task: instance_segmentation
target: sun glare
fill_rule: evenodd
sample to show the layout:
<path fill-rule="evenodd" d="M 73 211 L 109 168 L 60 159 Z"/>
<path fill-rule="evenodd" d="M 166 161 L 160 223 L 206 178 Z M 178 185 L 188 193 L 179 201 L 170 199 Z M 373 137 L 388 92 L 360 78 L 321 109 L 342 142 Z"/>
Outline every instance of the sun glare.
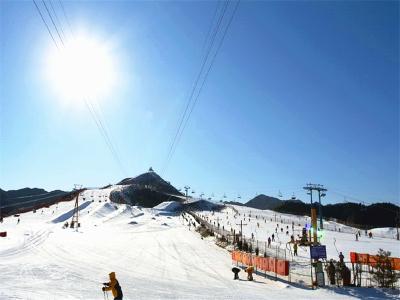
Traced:
<path fill-rule="evenodd" d="M 88 97 L 103 98 L 110 94 L 115 83 L 116 79 L 113 60 L 109 49 L 100 43 L 92 39 L 79 37 L 72 40 L 59 50 L 55 51 L 49 57 L 48 77 L 59 96 L 65 100 L 71 102 L 81 102 Z"/>

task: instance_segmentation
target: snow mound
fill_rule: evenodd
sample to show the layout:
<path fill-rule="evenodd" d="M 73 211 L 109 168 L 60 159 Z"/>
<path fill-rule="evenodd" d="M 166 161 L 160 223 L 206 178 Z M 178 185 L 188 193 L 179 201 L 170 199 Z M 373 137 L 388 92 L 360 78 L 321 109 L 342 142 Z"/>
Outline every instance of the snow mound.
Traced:
<path fill-rule="evenodd" d="M 165 201 L 167 202 L 163 202 L 158 205 L 154 207 L 154 209 L 159 210 L 173 212 L 179 210 L 182 206 L 182 204 L 176 201 Z"/>
<path fill-rule="evenodd" d="M 94 212 L 92 216 L 96 218 L 103 218 L 107 216 L 116 211 L 116 209 L 113 205 L 109 203 L 106 203 L 99 208 L 99 209 Z"/>

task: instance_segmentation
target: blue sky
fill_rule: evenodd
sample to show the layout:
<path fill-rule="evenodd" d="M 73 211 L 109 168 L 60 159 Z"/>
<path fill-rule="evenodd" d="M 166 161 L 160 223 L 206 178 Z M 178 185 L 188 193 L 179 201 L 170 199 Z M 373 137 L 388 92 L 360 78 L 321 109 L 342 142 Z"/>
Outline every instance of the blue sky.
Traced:
<path fill-rule="evenodd" d="M 240 193 L 243 202 L 258 193 L 277 196 L 279 189 L 285 198 L 295 195 L 303 200 L 307 198 L 301 187 L 310 182 L 324 184 L 328 189 L 327 202 L 354 201 L 399 201 L 399 3 L 395 1 L 376 1 L 253 2 L 242 1 L 180 142 L 163 176 L 178 188 L 188 184 L 198 193 L 214 194 L 217 201 L 224 193 L 233 201 Z M 199 70 L 205 42 L 217 4 L 213 2 L 146 2 L 120 1 L 98 2 L 63 2 L 73 30 L 94 38 L 110 47 L 119 79 L 111 95 L 98 100 L 102 116 L 124 167 L 124 173 L 111 154 L 88 111 L 82 103 L 67 106 L 54 91 L 44 72 L 53 43 L 32 1 L 0 1 L 0 129 L 0 188 L 5 189 L 32 187 L 71 189 L 76 182 L 87 186 L 100 186 L 143 173 L 151 166 L 160 173 L 196 75 Z M 52 1 L 66 32 L 67 26 L 58 2 Z"/>

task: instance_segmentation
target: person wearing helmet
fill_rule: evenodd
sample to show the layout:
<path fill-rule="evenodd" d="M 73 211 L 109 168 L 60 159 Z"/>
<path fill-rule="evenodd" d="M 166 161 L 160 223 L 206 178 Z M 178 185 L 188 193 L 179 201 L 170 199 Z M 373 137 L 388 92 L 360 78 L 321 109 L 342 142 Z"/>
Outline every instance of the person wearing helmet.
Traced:
<path fill-rule="evenodd" d="M 112 273 L 109 273 L 110 282 L 106 283 L 102 283 L 105 285 L 102 289 L 103 293 L 105 291 L 110 291 L 110 289 L 113 295 L 114 299 L 115 300 L 121 300 L 123 299 L 123 295 L 121 287 L 119 284 L 118 280 L 116 278 L 115 272 L 110 272 Z"/>

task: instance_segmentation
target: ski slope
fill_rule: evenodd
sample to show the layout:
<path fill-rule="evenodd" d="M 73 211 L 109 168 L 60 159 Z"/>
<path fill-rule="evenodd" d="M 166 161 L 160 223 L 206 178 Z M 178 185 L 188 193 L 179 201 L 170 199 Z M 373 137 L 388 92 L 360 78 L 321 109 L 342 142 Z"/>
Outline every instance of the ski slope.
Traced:
<path fill-rule="evenodd" d="M 18 225 L 15 217 L 6 218 L 0 226 L 0 231 L 8 231 L 8 237 L 0 239 L 0 299 L 103 299 L 102 282 L 108 281 L 108 272 L 115 271 L 124 293 L 124 299 L 319 299 L 356 299 L 368 297 L 370 299 L 395 299 L 395 294 L 373 289 L 339 289 L 335 288 L 312 290 L 256 276 L 254 282 L 246 281 L 244 273 L 240 273 L 241 280 L 234 282 L 231 270 L 231 260 L 229 252 L 216 246 L 211 239 L 201 239 L 199 235 L 188 227 L 183 218 L 178 215 L 161 215 L 156 210 L 111 203 L 108 198 L 109 190 L 84 191 L 79 198 L 81 227 L 77 230 L 69 228 L 63 230 L 62 225 L 72 217 L 74 202 L 64 202 L 39 211 L 22 214 Z"/>

